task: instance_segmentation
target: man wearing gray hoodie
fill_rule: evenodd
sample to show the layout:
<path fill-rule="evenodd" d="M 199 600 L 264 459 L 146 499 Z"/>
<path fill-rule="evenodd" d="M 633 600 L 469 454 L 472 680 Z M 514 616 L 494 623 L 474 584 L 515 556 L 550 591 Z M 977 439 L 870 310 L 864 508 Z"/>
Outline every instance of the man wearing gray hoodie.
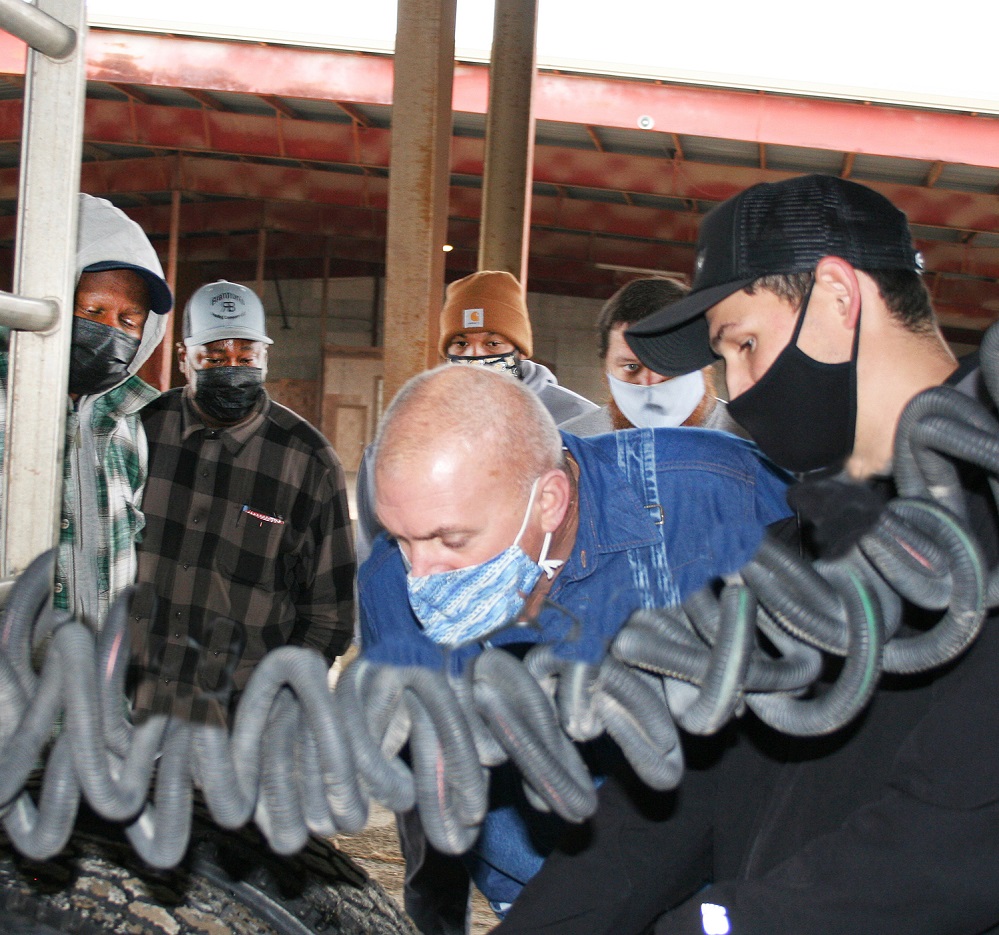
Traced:
<path fill-rule="evenodd" d="M 172 297 L 155 251 L 142 229 L 109 201 L 81 193 L 79 206 L 74 311 L 66 421 L 63 498 L 53 604 L 98 629 L 113 599 L 136 578 L 136 539 L 143 526 L 141 499 L 147 473 L 147 443 L 138 412 L 159 393 L 138 377 L 137 372 L 163 337 Z M 3 333 L 0 354 L 0 420 L 6 410 L 8 335 Z M 0 454 L 5 436 L 4 426 L 0 425 Z"/>

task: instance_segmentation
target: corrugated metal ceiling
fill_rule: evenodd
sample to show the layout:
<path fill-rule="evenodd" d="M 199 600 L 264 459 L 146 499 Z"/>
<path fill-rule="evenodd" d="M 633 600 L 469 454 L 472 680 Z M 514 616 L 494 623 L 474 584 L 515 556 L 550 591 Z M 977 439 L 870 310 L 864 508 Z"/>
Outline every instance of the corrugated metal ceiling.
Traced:
<path fill-rule="evenodd" d="M 244 62 L 245 47 L 236 54 L 225 43 L 204 41 L 199 50 L 214 57 L 215 81 L 189 67 L 153 82 L 142 61 L 151 40 L 163 46 L 181 39 L 112 33 L 118 49 L 137 43 L 130 66 L 128 54 L 118 57 L 115 80 L 89 79 L 83 177 L 90 188 L 132 212 L 162 247 L 168 228 L 165 215 L 175 188 L 182 196 L 181 261 L 188 242 L 198 237 L 197 262 L 204 278 L 221 275 L 239 278 L 254 262 L 227 249 L 224 237 L 214 259 L 202 249 L 207 237 L 269 228 L 267 266 L 269 277 L 311 269 L 318 275 L 331 244 L 350 240 L 349 250 L 332 257 L 334 276 L 382 273 L 391 106 L 382 102 L 385 88 L 354 87 L 291 93 L 276 79 L 272 94 L 265 89 L 266 73 L 218 75 L 218 62 Z M 989 324 L 999 308 L 999 159 L 984 165 L 936 158 L 932 144 L 898 145 L 896 153 L 838 149 L 835 141 L 804 145 L 785 127 L 768 139 L 745 139 L 743 130 L 726 133 L 729 99 L 699 91 L 706 110 L 721 101 L 712 133 L 684 131 L 712 121 L 695 113 L 675 123 L 657 115 L 654 130 L 639 129 L 632 118 L 600 119 L 592 79 L 578 78 L 576 97 L 556 115 L 549 110 L 537 120 L 534 225 L 545 233 L 542 253 L 534 254 L 546 272 L 528 282 L 533 291 L 605 297 L 629 275 L 607 267 L 690 269 L 697 217 L 726 195 L 755 181 L 808 172 L 839 174 L 878 186 L 910 213 L 916 236 L 929 259 L 943 318 L 978 328 Z M 454 159 L 448 278 L 457 278 L 474 268 L 485 114 L 466 110 L 453 114 Z M 7 129 L 0 139 L 0 216 L 14 214 L 19 143 L 12 127 L 24 84 L 8 60 L 0 79 L 0 115 Z M 967 133 L 995 133 L 996 118 L 957 115 Z M 620 81 L 620 97 L 650 93 L 649 82 Z M 314 234 L 312 248 L 298 235 L 292 257 L 281 245 L 282 234 Z M 879 108 L 884 120 L 907 118 L 906 108 Z M 841 119 L 828 107 L 814 118 L 820 133 L 823 119 Z M 0 246 L 10 246 L 11 224 L 0 231 Z M 759 107 L 763 95 L 745 95 L 746 107 Z M 586 259 L 579 259 L 581 238 L 591 245 Z M 350 65 L 376 65 L 351 56 Z M 213 205 L 212 211 L 193 211 L 196 205 Z M 368 246 L 359 260 L 358 238 Z M 109 65 L 97 60 L 94 74 Z"/>

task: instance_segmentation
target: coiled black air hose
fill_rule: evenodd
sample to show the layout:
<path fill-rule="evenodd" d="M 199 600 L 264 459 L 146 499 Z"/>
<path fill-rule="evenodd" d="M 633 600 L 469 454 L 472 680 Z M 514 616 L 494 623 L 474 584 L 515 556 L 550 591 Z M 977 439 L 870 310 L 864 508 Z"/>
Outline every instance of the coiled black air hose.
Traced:
<path fill-rule="evenodd" d="M 897 496 L 844 555 L 812 563 L 768 539 L 738 576 L 693 595 L 682 607 L 638 610 L 621 627 L 600 664 L 583 664 L 539 644 L 521 660 L 505 650 L 487 647 L 457 676 L 425 668 L 371 663 L 362 652 L 329 693 L 324 660 L 311 650 L 288 647 L 273 651 L 257 666 L 239 702 L 232 729 L 157 716 L 134 728 L 121 703 L 128 650 L 128 594 L 117 600 L 96 640 L 86 628 L 49 608 L 54 550 L 36 559 L 15 584 L 0 619 L 0 816 L 15 847 L 40 860 L 64 846 L 82 796 L 104 817 L 124 822 L 134 847 L 153 867 L 173 867 L 187 849 L 195 785 L 218 823 L 235 829 L 254 817 L 275 849 L 287 854 L 310 835 L 360 830 L 372 798 L 399 812 L 417 806 L 432 844 L 455 853 L 473 843 L 486 808 L 488 768 L 510 760 L 522 774 L 529 801 L 570 821 L 583 821 L 595 807 L 594 783 L 574 744 L 607 733 L 649 785 L 666 790 L 681 781 L 683 761 L 678 729 L 709 734 L 748 709 L 778 731 L 798 736 L 831 733 L 850 721 L 868 702 L 881 672 L 916 673 L 947 663 L 962 653 L 979 633 L 988 608 L 999 605 L 999 568 L 989 567 L 969 523 L 963 483 L 968 470 L 983 472 L 993 497 L 999 500 L 999 424 L 989 409 L 951 389 L 935 388 L 917 396 L 904 411 L 896 436 L 894 466 Z M 982 376 L 994 400 L 999 396 L 999 327 L 992 327 L 982 343 Z M 902 627 L 904 601 L 937 613 L 938 621 L 923 633 Z M 37 804 L 24 787 L 47 749 L 48 756 Z M 148 788 L 153 761 L 158 763 L 151 801 Z M 44 645 L 44 660 L 37 672 L 32 657 Z M 821 679 L 829 667 L 839 672 L 830 685 Z"/>

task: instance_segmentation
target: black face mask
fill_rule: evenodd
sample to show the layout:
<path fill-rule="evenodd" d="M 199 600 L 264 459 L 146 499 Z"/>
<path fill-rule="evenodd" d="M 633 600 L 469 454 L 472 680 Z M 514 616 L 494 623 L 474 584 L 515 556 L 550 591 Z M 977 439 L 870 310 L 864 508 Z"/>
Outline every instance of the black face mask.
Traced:
<path fill-rule="evenodd" d="M 139 339 L 110 326 L 81 317 L 74 317 L 70 355 L 69 392 L 75 395 L 91 395 L 110 389 L 123 381 L 130 375 L 128 369 L 135 357 L 140 343 Z"/>
<path fill-rule="evenodd" d="M 196 383 L 194 399 L 198 407 L 211 418 L 223 424 L 233 424 L 240 421 L 248 415 L 262 394 L 263 374 L 262 368 L 240 366 L 209 367 L 196 372 Z"/>
<path fill-rule="evenodd" d="M 775 463 L 797 474 L 819 471 L 839 470 L 853 449 L 855 440 L 857 400 L 857 357 L 860 323 L 858 318 L 850 361 L 837 364 L 822 363 L 808 356 L 797 347 L 798 337 L 806 314 L 811 292 L 811 287 L 804 302 L 791 340 L 756 384 L 729 402 L 728 411 Z"/>

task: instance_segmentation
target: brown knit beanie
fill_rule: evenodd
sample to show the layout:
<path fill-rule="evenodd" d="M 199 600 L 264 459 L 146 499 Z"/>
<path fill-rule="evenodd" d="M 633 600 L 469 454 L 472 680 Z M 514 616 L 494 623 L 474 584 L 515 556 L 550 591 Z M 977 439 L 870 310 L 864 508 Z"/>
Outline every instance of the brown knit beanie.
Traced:
<path fill-rule="evenodd" d="M 533 350 L 531 326 L 522 290 L 518 280 L 507 271 L 487 271 L 475 273 L 449 284 L 445 294 L 445 302 L 440 315 L 440 331 L 439 352 L 442 358 L 446 356 L 448 347 L 456 334 L 486 331 L 500 334 L 516 347 L 524 358 L 530 358 Z"/>

